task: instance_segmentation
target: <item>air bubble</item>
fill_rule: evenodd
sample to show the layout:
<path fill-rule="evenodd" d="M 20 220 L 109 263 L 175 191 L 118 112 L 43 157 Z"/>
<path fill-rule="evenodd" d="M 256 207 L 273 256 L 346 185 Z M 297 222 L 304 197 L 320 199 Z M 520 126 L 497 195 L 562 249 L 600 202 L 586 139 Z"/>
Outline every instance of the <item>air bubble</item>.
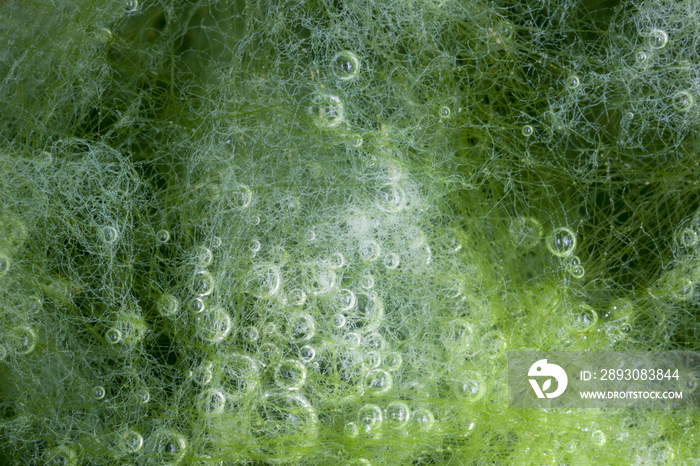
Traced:
<path fill-rule="evenodd" d="M 213 414 L 220 414 L 224 412 L 226 404 L 226 396 L 222 391 L 215 389 L 206 390 L 200 397 L 199 406 L 202 412 Z"/>
<path fill-rule="evenodd" d="M 568 322 L 569 327 L 574 331 L 579 332 L 585 332 L 591 329 L 598 321 L 598 313 L 592 308 L 585 304 L 581 304 L 578 308 L 569 311 Z"/>
<path fill-rule="evenodd" d="M 576 236 L 573 231 L 566 227 L 560 227 L 555 229 L 551 235 L 547 239 L 547 249 L 554 255 L 561 257 L 567 257 L 573 255 L 576 247 Z"/>
<path fill-rule="evenodd" d="M 202 313 L 206 309 L 206 305 L 204 301 L 200 298 L 192 298 L 188 304 L 188 308 L 192 313 L 197 314 Z"/>
<path fill-rule="evenodd" d="M 178 299 L 174 296 L 172 294 L 166 293 L 158 300 L 158 304 L 157 308 L 161 315 L 168 317 L 171 317 L 177 314 L 180 304 Z"/>
<path fill-rule="evenodd" d="M 363 289 L 368 290 L 372 289 L 374 286 L 374 279 L 372 275 L 366 274 L 368 275 L 363 275 L 360 279 L 360 285 Z"/>
<path fill-rule="evenodd" d="M 251 251 L 251 252 L 256 253 L 260 251 L 261 249 L 261 245 L 260 241 L 256 240 L 252 240 L 249 247 Z"/>
<path fill-rule="evenodd" d="M 214 278 L 209 272 L 205 271 L 200 271 L 196 273 L 192 283 L 192 290 L 197 296 L 202 297 L 209 296 L 213 292 L 215 284 Z"/>
<path fill-rule="evenodd" d="M 180 434 L 174 431 L 166 430 L 156 432 L 147 443 L 148 449 L 153 451 L 160 461 L 169 464 L 179 464 L 184 458 L 187 447 L 186 439 Z"/>
<path fill-rule="evenodd" d="M 156 239 L 158 243 L 163 244 L 167 243 L 170 241 L 171 237 L 170 232 L 167 230 L 162 229 L 164 230 L 159 230 L 156 234 Z"/>
<path fill-rule="evenodd" d="M 228 335 L 232 328 L 232 320 L 228 313 L 221 308 L 217 307 L 208 312 L 198 314 L 195 320 L 198 326 L 198 332 L 201 339 L 210 343 L 218 343 L 224 340 Z"/>
<path fill-rule="evenodd" d="M 344 431 L 346 436 L 353 438 L 358 436 L 359 434 L 359 429 L 357 425 L 353 422 L 348 422 L 344 427 Z"/>
<path fill-rule="evenodd" d="M 398 268 L 400 264 L 400 257 L 395 253 L 390 253 L 385 256 L 385 257 L 383 262 L 385 267 L 390 270 L 394 270 Z"/>
<path fill-rule="evenodd" d="M 582 278 L 585 274 L 585 270 L 583 266 L 579 257 L 574 255 L 569 258 L 566 267 L 570 275 L 576 278 Z"/>
<path fill-rule="evenodd" d="M 125 5 L 125 11 L 128 13 L 134 13 L 138 11 L 139 7 L 139 0 L 126 0 Z"/>
<path fill-rule="evenodd" d="M 393 386 L 393 380 L 390 373 L 382 369 L 375 369 L 368 372 L 365 376 L 363 382 L 363 386 L 366 391 L 376 394 L 384 393 L 390 390 Z"/>
<path fill-rule="evenodd" d="M 274 454 L 268 449 L 270 460 L 273 454 L 277 459 L 272 463 L 298 464 L 302 458 L 301 453 L 297 453 L 298 450 L 307 451 L 310 444 L 318 435 L 318 416 L 310 402 L 295 391 L 280 394 L 276 392 L 266 392 L 261 400 L 249 410 L 250 422 L 252 427 L 251 433 L 254 438 L 263 439 L 272 447 L 274 446 Z"/>
<path fill-rule="evenodd" d="M 419 430 L 425 431 L 429 430 L 433 427 L 435 420 L 433 413 L 428 409 L 423 408 L 415 410 L 412 414 L 411 418 L 418 426 Z"/>
<path fill-rule="evenodd" d="M 11 264 L 9 256 L 4 252 L 0 249 L 0 274 L 4 274 L 8 272 Z"/>
<path fill-rule="evenodd" d="M 534 132 L 534 131 L 533 127 L 529 125 L 526 125 L 522 127 L 521 131 L 522 135 L 526 137 L 530 137 Z"/>
<path fill-rule="evenodd" d="M 259 349 L 259 354 L 265 361 L 270 362 L 278 361 L 281 355 L 281 351 L 277 345 L 271 342 L 266 342 L 261 345 Z"/>
<path fill-rule="evenodd" d="M 311 228 L 307 230 L 306 229 L 305 236 L 306 241 L 311 242 L 316 240 L 316 233 L 314 229 L 312 228 Z"/>
<path fill-rule="evenodd" d="M 100 386 L 97 386 L 92 389 L 92 395 L 93 399 L 98 400 L 102 400 L 106 395 L 106 391 L 104 387 Z"/>
<path fill-rule="evenodd" d="M 673 107 L 678 111 L 684 112 L 689 110 L 692 106 L 694 102 L 693 96 L 689 93 L 685 91 L 677 92 L 673 97 L 672 102 Z"/>
<path fill-rule="evenodd" d="M 450 108 L 446 106 L 442 106 L 439 110 L 439 117 L 442 119 L 446 119 L 450 117 L 451 112 Z"/>
<path fill-rule="evenodd" d="M 363 340 L 363 346 L 372 350 L 381 351 L 385 349 L 386 345 L 386 341 L 382 335 L 376 332 L 373 332 L 366 335 Z"/>
<path fill-rule="evenodd" d="M 143 438 L 141 434 L 133 430 L 127 430 L 120 435 L 120 442 L 123 449 L 128 453 L 135 453 L 141 450 L 144 442 Z"/>
<path fill-rule="evenodd" d="M 662 49 L 667 45 L 668 41 L 668 36 L 666 32 L 660 29 L 655 29 L 651 31 L 650 38 L 650 44 L 651 48 L 656 49 Z"/>
<path fill-rule="evenodd" d="M 409 421 L 410 417 L 410 409 L 406 403 L 399 401 L 390 402 L 386 409 L 386 415 L 389 427 L 397 429 L 400 428 L 404 428 Z"/>
<path fill-rule="evenodd" d="M 307 297 L 306 292 L 297 288 L 292 290 L 288 294 L 288 300 L 291 305 L 298 306 L 303 306 L 306 301 Z"/>
<path fill-rule="evenodd" d="M 382 359 L 378 352 L 371 351 L 366 353 L 364 358 L 363 365 L 365 369 L 371 369 L 378 368 L 381 364 Z"/>
<path fill-rule="evenodd" d="M 349 81 L 355 79 L 359 75 L 360 67 L 360 62 L 358 57 L 354 53 L 347 51 L 343 51 L 336 54 L 331 61 L 331 69 L 334 76 L 341 81 Z"/>
<path fill-rule="evenodd" d="M 245 209 L 249 207 L 252 202 L 252 193 L 251 189 L 247 186 L 242 184 L 236 184 L 232 192 L 232 197 L 231 201 L 234 208 L 239 209 Z"/>
<path fill-rule="evenodd" d="M 349 346 L 354 348 L 359 347 L 361 340 L 361 335 L 355 332 L 349 332 L 344 335 L 343 338 L 344 343 Z"/>
<path fill-rule="evenodd" d="M 302 347 L 299 352 L 300 358 L 303 361 L 307 363 L 312 361 L 315 359 L 316 355 L 316 351 L 312 346 L 308 345 Z"/>
<path fill-rule="evenodd" d="M 523 249 L 525 251 L 535 248 L 539 243 L 544 233 L 543 228 L 539 221 L 532 217 L 523 216 L 519 216 L 511 220 L 509 231 L 512 239 L 516 246 Z"/>
<path fill-rule="evenodd" d="M 256 327 L 250 326 L 246 326 L 248 327 L 243 328 L 241 332 L 242 338 L 246 341 L 250 343 L 256 342 L 259 338 L 259 331 Z"/>
<path fill-rule="evenodd" d="M 209 362 L 204 362 L 197 367 L 189 374 L 192 379 L 194 383 L 200 386 L 204 386 L 210 383 L 214 376 L 213 371 L 213 364 Z"/>
<path fill-rule="evenodd" d="M 335 301 L 338 305 L 338 309 L 342 312 L 347 311 L 351 309 L 356 306 L 357 300 L 356 296 L 351 290 L 345 289 L 340 289 L 334 296 Z"/>
<path fill-rule="evenodd" d="M 274 373 L 274 377 L 275 381 L 279 387 L 288 390 L 298 390 L 305 384 L 307 374 L 306 367 L 299 361 L 292 359 L 288 359 L 278 364 Z"/>
<path fill-rule="evenodd" d="M 697 245 L 700 239 L 699 235 L 694 229 L 690 228 L 685 228 L 680 232 L 679 237 L 680 242 L 682 246 L 687 247 L 693 247 Z"/>
<path fill-rule="evenodd" d="M 470 402 L 475 402 L 483 398 L 486 392 L 485 384 L 482 377 L 477 372 L 468 372 L 453 384 L 453 389 L 456 395 L 460 398 Z"/>
<path fill-rule="evenodd" d="M 308 314 L 298 314 L 292 318 L 290 322 L 290 337 L 293 342 L 298 342 L 307 341 L 313 338 L 315 334 L 315 323 L 313 318 Z"/>
<path fill-rule="evenodd" d="M 580 78 L 576 75 L 572 75 L 567 79 L 566 84 L 569 89 L 575 89 L 581 86 L 581 82 Z"/>
<path fill-rule="evenodd" d="M 383 367 L 387 370 L 392 372 L 396 371 L 401 368 L 403 362 L 403 358 L 399 352 L 393 352 L 386 354 L 383 358 Z"/>
<path fill-rule="evenodd" d="M 322 269 L 316 271 L 314 275 L 315 279 L 313 289 L 313 294 L 316 296 L 324 296 L 330 293 L 335 289 L 336 285 L 337 275 L 333 270 Z"/>
<path fill-rule="evenodd" d="M 341 314 L 335 314 L 332 319 L 332 325 L 336 328 L 341 328 L 345 326 L 346 320 L 345 316 Z"/>
<path fill-rule="evenodd" d="M 383 420 L 382 411 L 377 405 L 371 404 L 366 404 L 359 410 L 358 415 L 359 422 L 361 426 L 363 426 L 365 433 L 370 433 L 371 430 L 377 428 L 381 426 Z"/>
<path fill-rule="evenodd" d="M 113 345 L 120 344 L 123 340 L 122 332 L 117 328 L 110 328 L 105 334 L 105 338 L 107 342 Z"/>
<path fill-rule="evenodd" d="M 230 394 L 238 396 L 254 391 L 258 385 L 260 380 L 260 371 L 258 366 L 254 360 L 249 356 L 238 353 L 232 353 L 227 358 L 227 363 L 224 370 L 224 383 Z M 275 360 L 275 356 L 280 353 L 277 353 L 270 359 Z"/>
<path fill-rule="evenodd" d="M 151 398 L 151 396 L 148 390 L 144 388 L 139 390 L 135 393 L 135 397 L 138 402 L 142 404 L 145 404 L 149 402 Z"/>
<path fill-rule="evenodd" d="M 591 434 L 591 438 L 592 438 L 594 444 L 601 446 L 605 444 L 606 442 L 606 437 L 604 433 L 600 430 L 596 430 Z"/>
<path fill-rule="evenodd" d="M 445 332 L 443 343 L 448 350 L 459 352 L 469 351 L 473 348 L 474 342 L 474 330 L 472 325 L 465 319 L 458 319 L 449 323 Z"/>
<path fill-rule="evenodd" d="M 340 98 L 334 95 L 326 94 L 317 94 L 312 99 L 312 104 L 308 111 L 313 117 L 315 122 L 319 127 L 326 128 L 334 128 L 340 125 L 344 120 L 344 105 Z"/>
<path fill-rule="evenodd" d="M 77 466 L 79 462 L 78 455 L 75 450 L 66 446 L 52 447 L 44 451 L 42 455 L 43 465 L 46 466 Z"/>
<path fill-rule="evenodd" d="M 31 353 L 35 349 L 36 343 L 36 334 L 33 329 L 27 326 L 23 326 L 14 329 L 14 342 L 17 353 L 21 355 L 26 355 Z"/>
<path fill-rule="evenodd" d="M 213 255 L 210 249 L 204 246 L 199 246 L 197 249 L 197 261 L 200 266 L 206 266 L 210 265 L 213 259 Z"/>
<path fill-rule="evenodd" d="M 348 316 L 353 329 L 359 329 L 368 332 L 376 330 L 384 319 L 384 306 L 382 301 L 376 293 L 364 294 L 366 293 L 356 293 L 357 303 L 354 312 Z"/>
<path fill-rule="evenodd" d="M 643 51 L 639 51 L 635 53 L 635 60 L 639 65 L 644 64 L 649 60 L 649 56 L 647 52 Z"/>
<path fill-rule="evenodd" d="M 339 269 L 345 265 L 345 259 L 342 253 L 334 253 L 328 258 L 323 262 L 326 266 L 332 269 Z"/>
<path fill-rule="evenodd" d="M 263 333 L 268 337 L 273 337 L 276 335 L 277 329 L 276 324 L 273 322 L 268 322 L 264 325 L 263 329 Z"/>
<path fill-rule="evenodd" d="M 279 292 L 281 285 L 280 269 L 276 266 L 262 266 L 256 268 L 254 272 L 255 276 L 255 288 L 257 288 L 257 296 L 267 296 L 269 297 L 274 296 Z"/>
<path fill-rule="evenodd" d="M 102 228 L 102 238 L 104 242 L 108 244 L 112 244 L 116 242 L 118 238 L 118 232 L 116 228 L 109 226 Z"/>
<path fill-rule="evenodd" d="M 635 115 L 634 113 L 630 111 L 625 114 L 625 118 L 629 120 L 631 120 L 633 119 Z"/>
<path fill-rule="evenodd" d="M 360 260 L 366 262 L 370 262 L 374 261 L 380 257 L 381 253 L 381 248 L 378 242 L 374 240 L 361 240 L 359 244 L 359 256 Z"/>

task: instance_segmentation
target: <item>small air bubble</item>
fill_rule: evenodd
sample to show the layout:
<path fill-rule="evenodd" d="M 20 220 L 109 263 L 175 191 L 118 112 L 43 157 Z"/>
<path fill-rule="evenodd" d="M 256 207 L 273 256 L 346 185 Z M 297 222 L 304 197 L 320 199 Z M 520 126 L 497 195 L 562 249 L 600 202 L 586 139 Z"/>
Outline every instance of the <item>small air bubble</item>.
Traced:
<path fill-rule="evenodd" d="M 300 361 L 289 359 L 278 364 L 274 373 L 273 377 L 279 387 L 288 390 L 298 390 L 306 383 L 307 372 L 305 366 Z"/>
<path fill-rule="evenodd" d="M 135 395 L 139 403 L 145 404 L 149 402 L 151 398 L 151 396 L 148 390 L 144 388 L 137 391 Z"/>
<path fill-rule="evenodd" d="M 334 95 L 326 94 L 317 94 L 312 99 L 312 104 L 309 108 L 309 112 L 317 125 L 323 128 L 334 128 L 340 125 L 344 120 L 344 105 L 340 98 Z"/>
<path fill-rule="evenodd" d="M 116 228 L 109 226 L 102 228 L 102 238 L 105 243 L 109 244 L 113 244 L 118 238 L 118 232 Z"/>
<path fill-rule="evenodd" d="M 662 49 L 667 45 L 668 41 L 668 36 L 666 32 L 660 29 L 655 29 L 651 31 L 650 40 L 650 46 L 654 49 Z"/>
<path fill-rule="evenodd" d="M 156 234 L 156 236 L 158 243 L 163 244 L 167 243 L 170 241 L 171 237 L 170 233 L 168 230 L 162 229 L 164 230 L 159 230 Z"/>
<path fill-rule="evenodd" d="M 341 314 L 335 314 L 332 319 L 332 323 L 334 327 L 339 328 L 341 328 L 345 326 L 346 320 L 345 316 Z"/>
<path fill-rule="evenodd" d="M 387 419 L 391 428 L 401 428 L 405 426 L 408 422 L 410 418 L 410 410 L 407 404 L 403 402 L 399 401 L 395 401 L 388 404 L 386 411 Z"/>
<path fill-rule="evenodd" d="M 0 250 L 0 274 L 3 274 L 8 272 L 9 271 L 11 262 L 7 254 Z"/>
<path fill-rule="evenodd" d="M 232 204 L 234 208 L 239 209 L 244 209 L 248 208 L 251 204 L 252 200 L 252 191 L 247 185 L 237 184 L 232 192 Z"/>
<path fill-rule="evenodd" d="M 96 386 L 98 387 L 94 387 L 92 391 L 92 395 L 95 400 L 100 400 L 104 398 L 106 394 L 106 390 L 101 386 Z"/>
<path fill-rule="evenodd" d="M 336 54 L 331 61 L 331 68 L 332 72 L 336 78 L 342 81 L 347 81 L 355 79 L 359 75 L 360 67 L 360 60 L 354 53 L 347 51 L 343 51 Z"/>
<path fill-rule="evenodd" d="M 451 112 L 450 108 L 446 106 L 442 106 L 439 110 L 439 117 L 442 119 L 446 119 L 450 117 L 451 113 Z"/>
<path fill-rule="evenodd" d="M 566 227 L 560 227 L 555 229 L 551 235 L 547 239 L 547 249 L 553 254 L 559 257 L 567 257 L 573 255 L 576 247 L 576 236 L 574 232 Z"/>
<path fill-rule="evenodd" d="M 639 51 L 635 53 L 635 59 L 638 64 L 643 64 L 647 62 L 649 58 L 649 56 L 647 52 L 643 51 Z"/>
<path fill-rule="evenodd" d="M 134 13 L 138 11 L 139 7 L 139 1 L 137 0 L 127 0 L 125 3 L 125 11 L 128 13 Z"/>
<path fill-rule="evenodd" d="M 581 83 L 580 78 L 576 75 L 572 75 L 574 76 L 570 76 L 567 80 L 567 87 L 570 89 L 575 89 L 579 87 L 580 87 Z"/>
<path fill-rule="evenodd" d="M 158 304 L 158 310 L 163 316 L 167 316 L 172 317 L 178 312 L 180 304 L 177 298 L 171 294 L 166 293 L 159 299 Z"/>
<path fill-rule="evenodd" d="M 261 245 L 260 241 L 256 240 L 252 240 L 250 244 L 250 248 L 251 252 L 256 253 L 260 251 L 261 249 Z"/>
<path fill-rule="evenodd" d="M 393 270 L 397 269 L 400 264 L 400 258 L 397 254 L 393 253 L 390 253 L 385 256 L 384 261 L 384 265 L 387 269 L 392 270 Z"/>
<path fill-rule="evenodd" d="M 681 91 L 674 95 L 672 100 L 672 104 L 674 108 L 678 111 L 684 112 L 689 110 L 692 106 L 694 102 L 693 96 L 689 93 L 685 91 Z"/>
<path fill-rule="evenodd" d="M 213 255 L 210 249 L 204 246 L 197 247 L 197 259 L 200 266 L 206 266 L 210 265 L 213 259 Z"/>
<path fill-rule="evenodd" d="M 251 343 L 256 342 L 259 338 L 259 331 L 256 327 L 250 326 L 248 326 L 242 329 L 242 336 L 244 340 Z"/>
<path fill-rule="evenodd" d="M 371 262 L 375 260 L 380 257 L 381 253 L 381 248 L 378 242 L 370 239 L 371 240 L 361 240 L 359 244 L 359 254 L 360 260 L 367 262 Z"/>
<path fill-rule="evenodd" d="M 139 432 L 131 430 L 124 432 L 121 436 L 121 440 L 123 447 L 127 452 L 132 453 L 136 453 L 142 448 L 143 444 L 143 438 Z"/>
<path fill-rule="evenodd" d="M 105 337 L 107 341 L 107 342 L 114 345 L 122 342 L 123 340 L 122 333 L 119 329 L 115 328 L 111 328 L 105 333 Z"/>
<path fill-rule="evenodd" d="M 215 284 L 213 276 L 209 273 L 205 271 L 201 271 L 196 273 L 194 279 L 192 283 L 192 289 L 195 294 L 201 297 L 210 295 L 213 291 Z"/>
<path fill-rule="evenodd" d="M 521 131 L 522 135 L 526 137 L 530 137 L 533 133 L 534 131 L 533 127 L 529 125 L 524 125 L 526 126 L 523 126 Z"/>
<path fill-rule="evenodd" d="M 189 303 L 189 310 L 194 313 L 197 314 L 201 313 L 206 309 L 206 305 L 204 301 L 200 298 L 193 298 Z"/>
<path fill-rule="evenodd" d="M 310 362 L 314 360 L 316 356 L 316 352 L 314 348 L 310 345 L 306 345 L 300 349 L 300 359 L 305 362 Z"/>

